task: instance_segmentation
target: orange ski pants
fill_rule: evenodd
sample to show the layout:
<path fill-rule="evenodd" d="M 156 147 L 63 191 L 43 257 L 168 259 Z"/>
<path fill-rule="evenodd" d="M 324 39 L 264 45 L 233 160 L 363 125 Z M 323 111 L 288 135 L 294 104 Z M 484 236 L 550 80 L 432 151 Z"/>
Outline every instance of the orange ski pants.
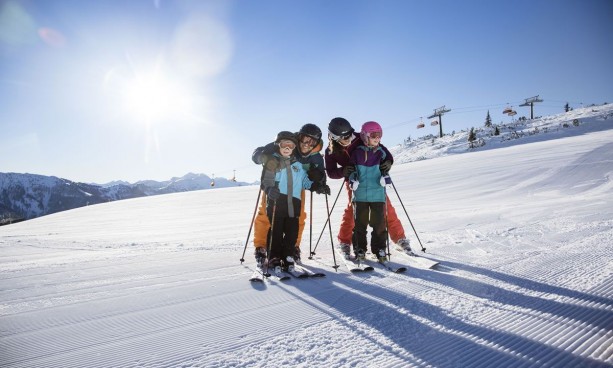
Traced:
<path fill-rule="evenodd" d="M 270 222 L 266 210 L 266 202 L 267 198 L 266 194 L 262 193 L 260 204 L 254 223 L 254 247 L 267 247 L 268 243 L 268 234 L 270 227 Z M 299 226 L 298 235 L 296 243 L 296 247 L 300 247 L 300 245 L 306 219 L 305 204 L 305 191 L 301 190 L 301 206 L 299 220 Z"/>

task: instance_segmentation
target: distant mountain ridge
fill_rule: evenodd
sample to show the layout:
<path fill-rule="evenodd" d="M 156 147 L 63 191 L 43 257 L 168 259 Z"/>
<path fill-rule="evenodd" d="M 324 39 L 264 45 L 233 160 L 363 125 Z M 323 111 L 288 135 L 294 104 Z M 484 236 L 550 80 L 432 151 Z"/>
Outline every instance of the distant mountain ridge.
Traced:
<path fill-rule="evenodd" d="M 151 180 L 141 181 L 132 184 L 121 181 L 116 181 L 102 185 L 96 184 L 75 182 L 62 178 L 32 174 L 8 173 L 0 173 L 0 225 L 22 221 L 54 213 L 84 206 L 119 200 L 155 195 L 198 190 L 246 185 L 251 183 L 237 182 L 223 178 L 215 178 L 212 186 L 213 179 L 206 175 L 189 173 L 182 177 L 174 177 L 167 181 L 155 181 Z"/>

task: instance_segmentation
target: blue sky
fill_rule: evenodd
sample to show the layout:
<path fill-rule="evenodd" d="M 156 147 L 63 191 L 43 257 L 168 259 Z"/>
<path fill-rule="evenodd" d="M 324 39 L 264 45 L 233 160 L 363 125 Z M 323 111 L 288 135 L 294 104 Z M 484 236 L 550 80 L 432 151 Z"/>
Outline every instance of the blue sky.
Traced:
<path fill-rule="evenodd" d="M 315 123 L 325 132 L 329 121 L 338 115 L 347 118 L 357 130 L 364 121 L 377 120 L 384 129 L 383 143 L 391 147 L 407 138 L 439 133 L 426 117 L 443 104 L 452 111 L 442 117 L 445 133 L 483 125 L 488 109 L 495 124 L 512 119 L 501 112 L 508 104 L 529 118 L 529 108 L 517 106 L 526 98 L 538 95 L 545 101 L 535 106 L 535 115 L 559 114 L 567 101 L 572 107 L 613 101 L 613 2 L 608 0 L 454 1 L 265 0 L 197 1 L 133 0 L 128 1 L 4 0 L 0 2 L 0 172 L 16 172 L 58 176 L 77 181 L 104 183 L 113 180 L 164 180 L 191 172 L 230 178 L 235 171 L 239 181 L 257 181 L 260 169 L 249 160 L 253 149 L 271 141 L 279 130 L 297 130 L 305 123 Z M 427 127 L 416 130 L 421 119 Z"/>

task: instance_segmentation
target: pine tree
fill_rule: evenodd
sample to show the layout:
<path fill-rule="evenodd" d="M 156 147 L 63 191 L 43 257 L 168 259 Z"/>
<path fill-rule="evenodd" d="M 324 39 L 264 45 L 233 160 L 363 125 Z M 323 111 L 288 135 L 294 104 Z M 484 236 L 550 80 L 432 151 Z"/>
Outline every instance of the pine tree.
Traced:
<path fill-rule="evenodd" d="M 492 123 L 492 122 L 489 110 L 488 110 L 485 122 L 485 127 L 491 127 Z"/>
<path fill-rule="evenodd" d="M 476 135 L 474 130 L 474 126 L 473 128 L 472 126 L 469 132 L 468 139 L 470 147 L 470 148 L 474 148 L 474 142 L 476 139 Z"/>
<path fill-rule="evenodd" d="M 565 111 L 565 112 L 569 112 L 570 110 L 570 108 L 569 103 L 566 103 L 564 107 Z"/>

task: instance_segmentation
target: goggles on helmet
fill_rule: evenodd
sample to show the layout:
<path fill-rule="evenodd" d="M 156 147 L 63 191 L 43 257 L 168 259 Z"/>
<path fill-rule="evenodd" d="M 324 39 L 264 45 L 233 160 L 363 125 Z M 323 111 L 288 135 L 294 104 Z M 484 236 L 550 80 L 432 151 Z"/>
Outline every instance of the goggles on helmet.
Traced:
<path fill-rule="evenodd" d="M 279 146 L 281 149 L 288 148 L 292 150 L 296 147 L 295 143 L 289 140 L 282 140 L 279 142 Z"/>

